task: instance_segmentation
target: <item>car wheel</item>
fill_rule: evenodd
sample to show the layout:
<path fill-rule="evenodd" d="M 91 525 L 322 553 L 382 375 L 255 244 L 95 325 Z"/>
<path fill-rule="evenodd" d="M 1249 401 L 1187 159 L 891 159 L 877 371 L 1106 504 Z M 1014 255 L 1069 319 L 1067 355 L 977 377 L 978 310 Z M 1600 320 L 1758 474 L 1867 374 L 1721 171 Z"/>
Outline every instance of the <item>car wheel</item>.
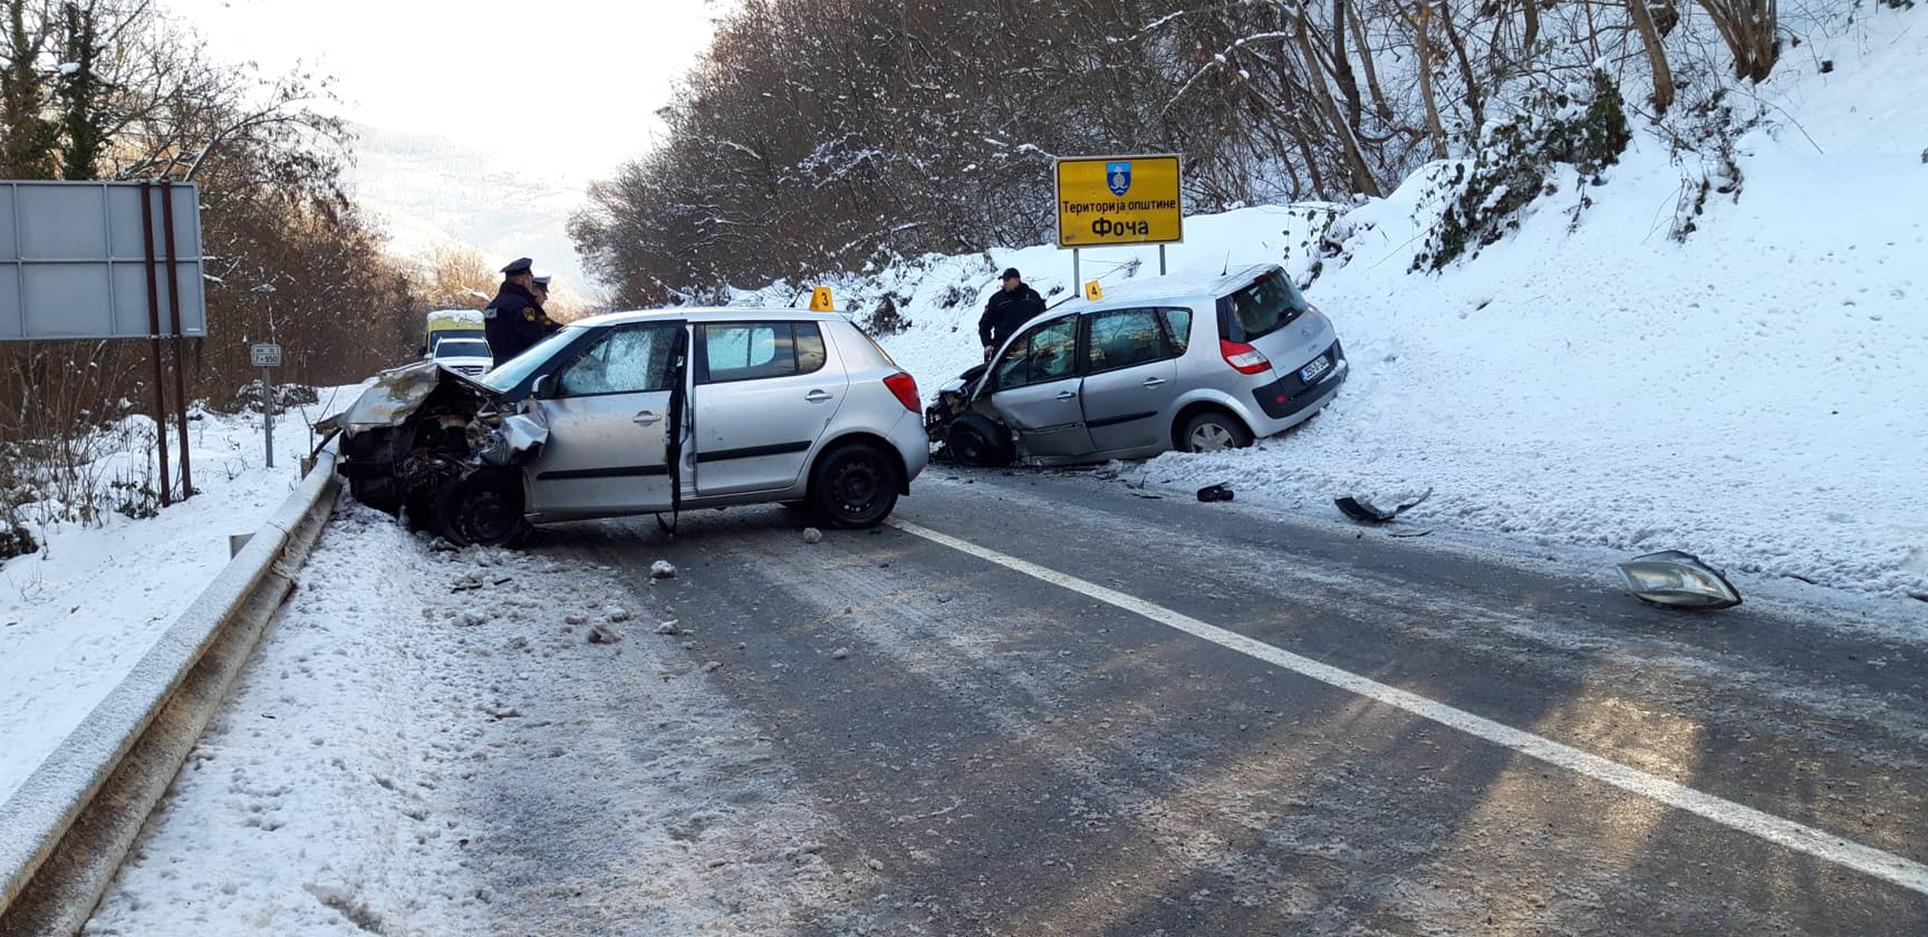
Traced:
<path fill-rule="evenodd" d="M 1193 416 L 1187 423 L 1181 435 L 1182 446 L 1185 451 L 1197 453 L 1222 451 L 1228 449 L 1248 447 L 1254 441 L 1251 432 L 1235 417 L 1222 411 L 1208 410 Z"/>
<path fill-rule="evenodd" d="M 858 444 L 836 449 L 821 459 L 813 474 L 811 491 L 813 505 L 834 526 L 846 528 L 872 527 L 880 523 L 893 511 L 901 485 L 899 468 L 894 458 L 871 445 Z"/>
<path fill-rule="evenodd" d="M 999 468 L 1009 465 L 1015 457 L 1008 435 L 996 423 L 981 415 L 972 413 L 959 416 L 947 430 L 945 438 L 946 447 L 959 464 L 976 467 Z"/>
<path fill-rule="evenodd" d="M 437 490 L 432 516 L 432 525 L 435 531 L 459 546 L 473 545 L 515 547 L 526 538 L 531 529 L 524 517 L 523 494 L 514 474 L 481 471 L 447 481 Z"/>

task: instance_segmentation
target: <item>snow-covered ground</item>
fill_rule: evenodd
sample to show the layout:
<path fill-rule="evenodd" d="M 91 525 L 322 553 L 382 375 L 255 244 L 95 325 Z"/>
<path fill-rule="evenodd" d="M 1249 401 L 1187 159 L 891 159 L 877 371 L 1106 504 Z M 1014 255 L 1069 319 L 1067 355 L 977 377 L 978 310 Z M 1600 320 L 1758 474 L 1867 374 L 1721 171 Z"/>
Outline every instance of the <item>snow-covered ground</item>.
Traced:
<path fill-rule="evenodd" d="M 1571 230 L 1567 213 L 1578 187 L 1540 201 L 1517 234 L 1437 276 L 1407 273 L 1435 209 L 1421 204 L 1424 175 L 1341 218 L 1350 262 L 1327 262 L 1307 295 L 1334 319 L 1355 371 L 1339 401 L 1305 429 L 1247 451 L 1204 457 L 1170 454 L 1150 464 L 1150 477 L 1179 487 L 1229 481 L 1244 499 L 1331 516 L 1333 496 L 1361 493 L 1386 502 L 1431 488 L 1434 495 L 1414 518 L 1429 526 L 1514 538 L 1521 545 L 1693 550 L 1747 578 L 1794 579 L 1896 600 L 1909 614 L 1928 580 L 1928 265 L 1928 94 L 1928 36 L 1919 13 L 1878 10 L 1848 35 L 1803 45 L 1758 92 L 1778 119 L 1739 143 L 1745 188 L 1738 202 L 1716 195 L 1684 244 L 1669 239 L 1684 173 L 1653 135 L 1641 133 Z M 912 328 L 883 342 L 928 393 L 978 358 L 975 322 L 998 269 L 1015 264 L 1041 292 L 1071 288 L 1070 254 L 1045 246 L 916 261 L 836 282 L 841 304 L 863 317 L 888 292 Z M 1277 260 L 1302 277 L 1310 271 L 1328 206 L 1265 206 L 1187 219 L 1186 242 L 1168 249 L 1173 275 L 1216 274 L 1228 265 Z M 1157 273 L 1155 249 L 1085 251 L 1083 276 L 1111 282 Z M 789 301 L 769 290 L 744 299 Z"/>
<path fill-rule="evenodd" d="M 792 932 L 802 918 L 871 878 L 866 868 L 836 869 L 823 856 L 824 820 L 745 712 L 713 689 L 632 593 L 625 573 L 532 554 L 484 550 L 437 552 L 388 517 L 346 501 L 304 570 L 303 585 L 279 615 L 172 787 L 85 932 L 94 935 L 617 933 Z"/>
<path fill-rule="evenodd" d="M 74 523 L 31 524 L 42 551 L 0 562 L 0 753 L 0 801 L 5 799 L 133 666 L 178 614 L 192 602 L 229 560 L 228 535 L 254 533 L 298 484 L 298 460 L 313 447 L 310 424 L 354 401 L 360 387 L 320 389 L 318 403 L 276 416 L 276 469 L 265 468 L 260 414 L 203 413 L 191 423 L 190 446 L 196 496 L 163 509 L 155 517 L 134 519 L 108 510 L 98 527 Z M 101 479 L 153 478 L 152 421 L 145 417 L 128 417 L 120 428 L 129 447 L 107 454 L 96 468 Z M 19 512 L 29 522 L 47 514 L 32 504 Z M 170 454 L 179 443 L 170 431 Z"/>

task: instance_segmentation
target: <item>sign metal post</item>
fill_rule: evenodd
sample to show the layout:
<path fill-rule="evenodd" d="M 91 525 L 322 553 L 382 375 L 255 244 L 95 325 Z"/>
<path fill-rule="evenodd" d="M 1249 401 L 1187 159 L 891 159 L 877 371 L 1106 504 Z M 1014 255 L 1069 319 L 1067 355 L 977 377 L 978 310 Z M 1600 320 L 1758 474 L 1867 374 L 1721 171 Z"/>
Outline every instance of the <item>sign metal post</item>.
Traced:
<path fill-rule="evenodd" d="M 282 366 L 282 347 L 276 343 L 257 343 L 250 346 L 251 364 L 261 369 L 264 434 L 264 446 L 267 468 L 274 468 L 273 425 L 275 400 L 272 369 Z"/>

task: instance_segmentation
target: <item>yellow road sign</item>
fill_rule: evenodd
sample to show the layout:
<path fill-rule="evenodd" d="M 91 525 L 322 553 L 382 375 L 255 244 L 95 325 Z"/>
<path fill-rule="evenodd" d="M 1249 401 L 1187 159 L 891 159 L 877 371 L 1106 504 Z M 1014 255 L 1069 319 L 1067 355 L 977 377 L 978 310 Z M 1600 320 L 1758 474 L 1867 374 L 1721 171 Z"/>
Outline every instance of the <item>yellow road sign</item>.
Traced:
<path fill-rule="evenodd" d="M 1095 301 L 1103 298 L 1103 292 L 1102 287 L 1099 281 L 1094 279 L 1089 281 L 1085 284 L 1084 295 L 1087 300 Z"/>
<path fill-rule="evenodd" d="M 1180 187 L 1181 161 L 1178 155 L 1063 157 L 1056 160 L 1055 174 L 1059 246 L 1075 248 L 1122 244 L 1175 243 L 1183 240 Z"/>
<path fill-rule="evenodd" d="M 824 286 L 820 286 L 813 289 L 811 302 L 808 308 L 812 311 L 825 312 L 834 311 L 834 304 L 831 288 Z"/>

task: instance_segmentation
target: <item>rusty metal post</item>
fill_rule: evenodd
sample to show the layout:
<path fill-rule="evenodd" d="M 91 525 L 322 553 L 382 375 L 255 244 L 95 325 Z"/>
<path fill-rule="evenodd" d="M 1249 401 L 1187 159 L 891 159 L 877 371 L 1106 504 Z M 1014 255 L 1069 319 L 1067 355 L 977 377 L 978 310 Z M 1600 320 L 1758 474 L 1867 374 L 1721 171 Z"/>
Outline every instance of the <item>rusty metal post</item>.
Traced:
<path fill-rule="evenodd" d="M 188 404 L 184 386 L 184 364 L 182 348 L 185 338 L 182 326 L 179 296 L 180 287 L 172 199 L 172 180 L 163 180 L 161 184 L 165 233 L 165 246 L 168 275 L 174 369 L 174 380 L 178 417 L 180 456 L 180 473 L 182 484 L 182 501 L 193 495 L 189 449 Z"/>
<path fill-rule="evenodd" d="M 162 350 L 156 270 L 156 257 L 152 226 L 151 184 L 145 181 L 140 183 L 145 251 L 145 268 L 150 330 L 150 347 L 153 367 L 154 419 L 157 432 L 160 502 L 165 507 L 171 503 L 165 398 L 163 389 Z"/>

